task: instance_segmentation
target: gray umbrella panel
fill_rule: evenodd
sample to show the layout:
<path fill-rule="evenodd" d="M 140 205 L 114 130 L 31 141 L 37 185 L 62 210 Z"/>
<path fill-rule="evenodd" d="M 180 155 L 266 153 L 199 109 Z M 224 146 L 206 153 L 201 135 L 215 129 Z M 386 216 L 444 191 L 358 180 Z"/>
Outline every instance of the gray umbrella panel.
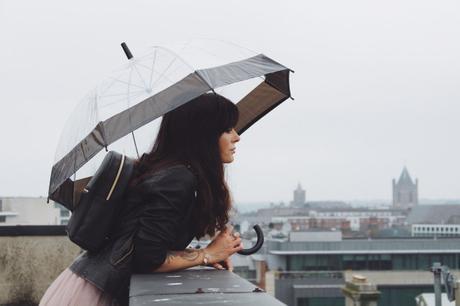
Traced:
<path fill-rule="evenodd" d="M 250 58 L 225 65 L 207 69 L 197 70 L 176 83 L 135 105 L 101 122 L 82 140 L 53 166 L 50 180 L 49 193 L 50 198 L 61 203 L 63 194 L 68 200 L 76 187 L 69 178 L 87 162 L 101 150 L 117 140 L 144 125 L 200 95 L 216 88 L 257 77 L 265 76 L 265 80 L 243 98 L 237 105 L 240 110 L 240 119 L 237 125 L 237 130 L 241 133 L 290 96 L 289 85 L 289 69 L 262 54 Z"/>

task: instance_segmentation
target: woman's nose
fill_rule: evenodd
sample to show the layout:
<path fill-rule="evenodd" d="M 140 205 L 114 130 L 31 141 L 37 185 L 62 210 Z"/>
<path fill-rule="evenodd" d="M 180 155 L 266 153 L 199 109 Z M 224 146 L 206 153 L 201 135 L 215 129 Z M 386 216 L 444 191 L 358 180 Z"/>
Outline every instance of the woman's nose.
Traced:
<path fill-rule="evenodd" d="M 234 142 L 236 142 L 240 141 L 240 137 L 238 133 L 234 130 L 234 140 L 233 138 Z"/>

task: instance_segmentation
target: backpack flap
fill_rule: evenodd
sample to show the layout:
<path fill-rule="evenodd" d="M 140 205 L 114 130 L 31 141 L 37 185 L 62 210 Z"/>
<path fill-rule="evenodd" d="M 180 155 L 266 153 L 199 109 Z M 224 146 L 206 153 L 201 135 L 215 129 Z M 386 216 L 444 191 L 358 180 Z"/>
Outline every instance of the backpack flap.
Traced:
<path fill-rule="evenodd" d="M 67 227 L 68 237 L 75 243 L 84 249 L 90 251 L 96 251 L 102 248 L 108 240 L 110 235 L 110 231 L 114 220 L 121 207 L 122 201 L 122 197 L 130 180 L 134 167 L 134 161 L 116 152 L 110 151 L 105 157 L 101 165 L 95 174 L 89 181 L 82 193 L 80 199 L 75 207 Z"/>

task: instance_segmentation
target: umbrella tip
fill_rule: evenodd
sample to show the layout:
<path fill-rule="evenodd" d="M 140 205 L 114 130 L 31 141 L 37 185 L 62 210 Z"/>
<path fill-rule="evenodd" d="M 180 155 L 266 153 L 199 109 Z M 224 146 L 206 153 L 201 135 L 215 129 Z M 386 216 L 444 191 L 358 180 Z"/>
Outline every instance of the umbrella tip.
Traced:
<path fill-rule="evenodd" d="M 133 56 L 131 52 L 125 42 L 123 42 L 121 43 L 121 47 L 122 47 L 124 52 L 128 59 L 129 60 L 133 58 Z"/>

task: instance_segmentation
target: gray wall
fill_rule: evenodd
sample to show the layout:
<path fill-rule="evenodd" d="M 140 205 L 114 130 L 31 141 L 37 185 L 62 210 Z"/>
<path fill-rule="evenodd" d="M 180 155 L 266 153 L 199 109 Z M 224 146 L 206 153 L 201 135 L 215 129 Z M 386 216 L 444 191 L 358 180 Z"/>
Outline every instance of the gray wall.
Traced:
<path fill-rule="evenodd" d="M 23 303 L 29 305 L 37 304 L 47 288 L 56 277 L 70 264 L 80 251 L 80 248 L 70 242 L 66 236 L 26 236 L 10 237 L 0 236 L 0 305 L 7 305 Z"/>
<path fill-rule="evenodd" d="M 303 297 L 307 298 L 312 297 L 343 297 L 343 296 L 339 287 L 344 285 L 345 281 L 341 272 L 325 272 L 323 273 L 332 275 L 336 274 L 338 278 L 330 277 L 321 277 L 321 272 L 316 273 L 314 272 L 294 272 L 292 273 L 281 273 L 275 276 L 275 298 L 289 305 L 295 306 L 298 298 Z"/>

